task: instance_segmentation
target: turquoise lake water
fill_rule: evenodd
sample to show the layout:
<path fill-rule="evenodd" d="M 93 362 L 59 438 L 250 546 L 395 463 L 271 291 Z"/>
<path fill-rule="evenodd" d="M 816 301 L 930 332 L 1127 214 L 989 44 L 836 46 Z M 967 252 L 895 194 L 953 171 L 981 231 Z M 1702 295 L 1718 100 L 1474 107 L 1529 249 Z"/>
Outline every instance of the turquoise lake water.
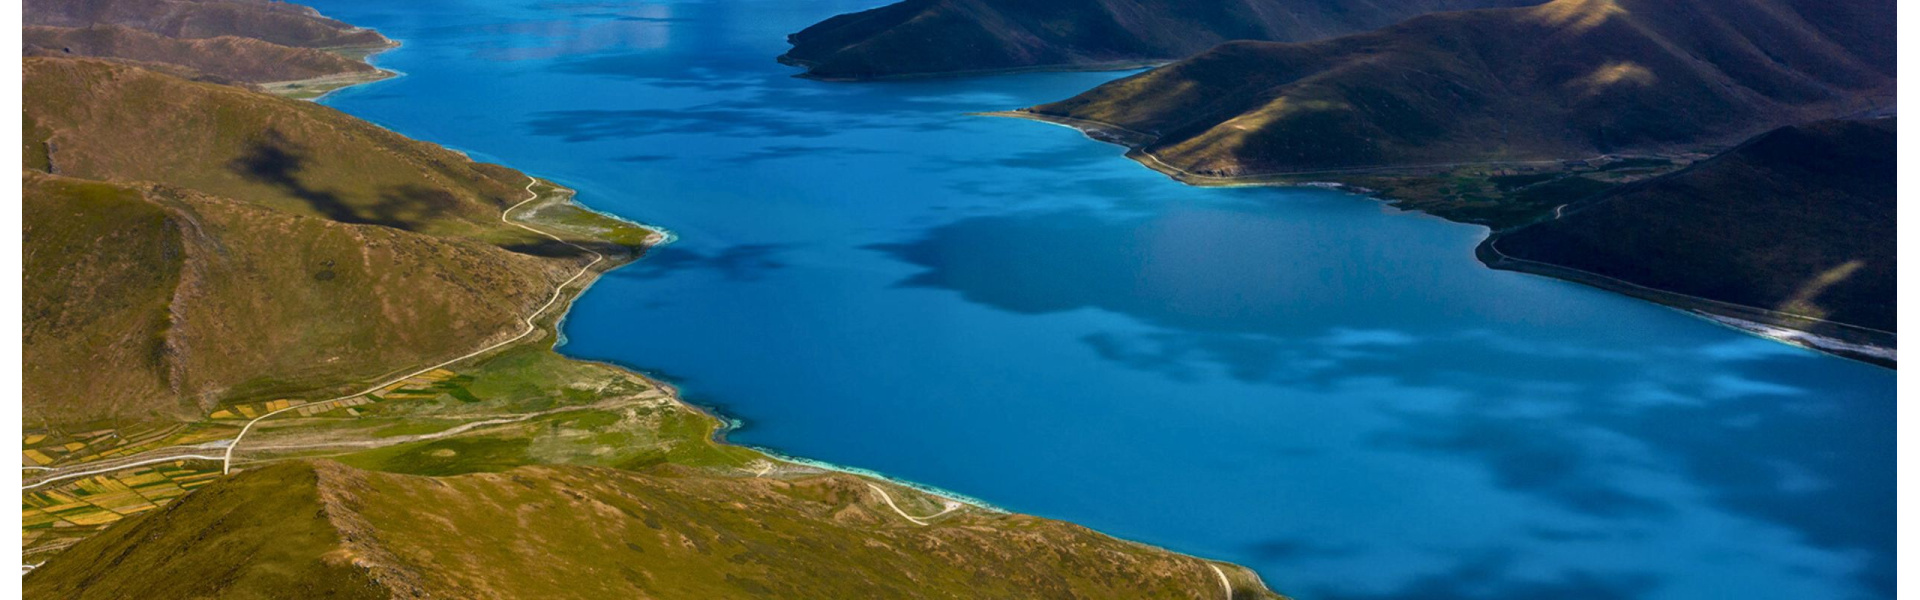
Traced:
<path fill-rule="evenodd" d="M 731 440 L 948 489 L 1010 510 L 1069 520 L 1122 537 L 1255 567 L 1274 589 L 1306 600 L 1378 598 L 1887 598 L 1894 592 L 1895 436 L 1894 373 L 1757 339 L 1667 309 L 1560 281 L 1483 269 L 1470 252 L 1485 230 L 1391 209 L 1366 198 L 1316 190 L 1187 188 L 1122 158 L 1120 149 L 1047 124 L 965 115 L 1061 99 L 1123 73 L 1065 73 L 867 84 L 806 82 L 775 61 L 790 31 L 879 1 L 536 2 L 317 0 L 323 13 L 384 32 L 407 45 L 376 60 L 406 77 L 343 91 L 325 103 L 391 128 L 572 186 L 588 206 L 674 230 L 680 239 L 597 283 L 565 321 L 566 354 L 627 365 L 679 384 L 689 399 L 744 421 Z"/>

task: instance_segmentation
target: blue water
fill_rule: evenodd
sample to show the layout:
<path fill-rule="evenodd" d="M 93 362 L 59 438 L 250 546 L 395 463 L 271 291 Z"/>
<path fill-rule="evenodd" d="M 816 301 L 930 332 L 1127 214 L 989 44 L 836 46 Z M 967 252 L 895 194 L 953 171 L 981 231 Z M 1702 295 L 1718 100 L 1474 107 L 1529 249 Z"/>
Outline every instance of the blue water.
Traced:
<path fill-rule="evenodd" d="M 319 0 L 321 10 L 406 42 L 377 61 L 408 76 L 346 91 L 326 102 L 360 117 L 576 187 L 587 205 L 675 230 L 680 240 L 597 283 L 566 320 L 567 353 L 659 373 L 697 401 L 745 421 L 732 440 L 947 488 L 1011 510 L 1071 520 L 1118 536 L 1254 566 L 1275 589 L 1303 598 L 1891 598 L 1894 580 L 1894 373 L 1753 338 L 1659 307 L 1559 281 L 1483 269 L 1470 252 L 1485 230 L 1389 209 L 1372 200 L 1325 191 L 1186 188 L 1122 158 L 1118 149 L 1045 124 L 965 115 L 1064 98 L 1118 74 L 1046 74 L 874 84 L 829 84 L 800 80 L 774 61 L 788 32 L 867 3 L 829 0 L 721 0 L 657 3 Z"/>

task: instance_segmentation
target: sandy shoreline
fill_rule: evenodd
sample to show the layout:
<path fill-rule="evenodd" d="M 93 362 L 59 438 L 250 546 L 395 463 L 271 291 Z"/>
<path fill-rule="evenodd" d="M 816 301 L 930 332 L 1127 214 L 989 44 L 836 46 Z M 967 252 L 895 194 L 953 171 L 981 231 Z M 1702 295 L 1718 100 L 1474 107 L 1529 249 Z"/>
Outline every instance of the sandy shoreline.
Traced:
<path fill-rule="evenodd" d="M 382 46 L 337 48 L 332 50 L 344 52 L 366 52 L 355 60 L 372 68 L 371 72 L 340 73 L 305 79 L 254 84 L 262 91 L 272 95 L 317 102 L 338 91 L 356 86 L 403 76 L 402 72 L 382 68 L 372 63 L 372 58 L 382 53 L 401 47 L 401 42 L 393 39 L 391 44 Z"/>

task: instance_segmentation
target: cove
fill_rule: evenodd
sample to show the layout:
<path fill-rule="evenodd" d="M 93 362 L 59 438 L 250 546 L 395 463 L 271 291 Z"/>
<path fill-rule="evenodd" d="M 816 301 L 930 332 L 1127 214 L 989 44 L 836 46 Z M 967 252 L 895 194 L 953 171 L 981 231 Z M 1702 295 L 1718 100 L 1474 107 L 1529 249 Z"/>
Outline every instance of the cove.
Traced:
<path fill-rule="evenodd" d="M 1121 158 L 1119 149 L 1037 122 L 966 116 L 1064 98 L 1123 73 L 1054 73 L 864 84 L 806 82 L 775 61 L 787 32 L 880 1 L 736 0 L 649 2 L 317 0 L 325 14 L 378 29 L 406 45 L 375 60 L 407 76 L 340 92 L 325 103 L 414 137 L 444 144 L 575 188 L 588 206 L 673 230 L 679 240 L 606 277 L 576 303 L 564 325 L 567 355 L 627 365 L 676 383 L 689 399 L 743 421 L 730 440 L 949 489 L 1010 510 L 1072 521 L 1116 536 L 1255 567 L 1276 591 L 1302 598 L 1892 598 L 1894 585 L 1894 373 L 1744 335 L 1671 310 L 1565 282 L 1482 268 L 1471 252 L 1486 230 L 1390 209 L 1371 199 L 1318 189 L 1188 188 Z"/>

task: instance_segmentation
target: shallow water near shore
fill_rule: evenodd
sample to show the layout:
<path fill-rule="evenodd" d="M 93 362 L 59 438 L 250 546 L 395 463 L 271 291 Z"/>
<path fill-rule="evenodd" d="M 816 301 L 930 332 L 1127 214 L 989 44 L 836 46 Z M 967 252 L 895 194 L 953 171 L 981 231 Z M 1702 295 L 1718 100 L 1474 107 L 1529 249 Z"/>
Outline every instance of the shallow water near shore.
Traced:
<path fill-rule="evenodd" d="M 1009 510 L 1069 520 L 1118 536 L 1255 567 L 1276 591 L 1302 598 L 1884 598 L 1894 593 L 1894 372 L 1754 338 L 1665 308 L 1564 282 L 1482 268 L 1471 251 L 1486 232 L 1327 190 L 1183 187 L 1066 128 L 967 114 L 1058 100 L 1124 73 L 1051 73 L 862 84 L 808 82 L 774 61 L 788 32 L 870 3 L 823 0 L 749 0 L 653 3 L 317 0 L 319 10 L 405 42 L 376 61 L 406 76 L 335 93 L 324 103 L 388 127 L 574 187 L 588 206 L 672 230 L 679 240 L 597 282 L 565 320 L 566 354 L 631 366 L 680 385 L 689 399 L 745 421 L 730 440 L 952 490 Z"/>

